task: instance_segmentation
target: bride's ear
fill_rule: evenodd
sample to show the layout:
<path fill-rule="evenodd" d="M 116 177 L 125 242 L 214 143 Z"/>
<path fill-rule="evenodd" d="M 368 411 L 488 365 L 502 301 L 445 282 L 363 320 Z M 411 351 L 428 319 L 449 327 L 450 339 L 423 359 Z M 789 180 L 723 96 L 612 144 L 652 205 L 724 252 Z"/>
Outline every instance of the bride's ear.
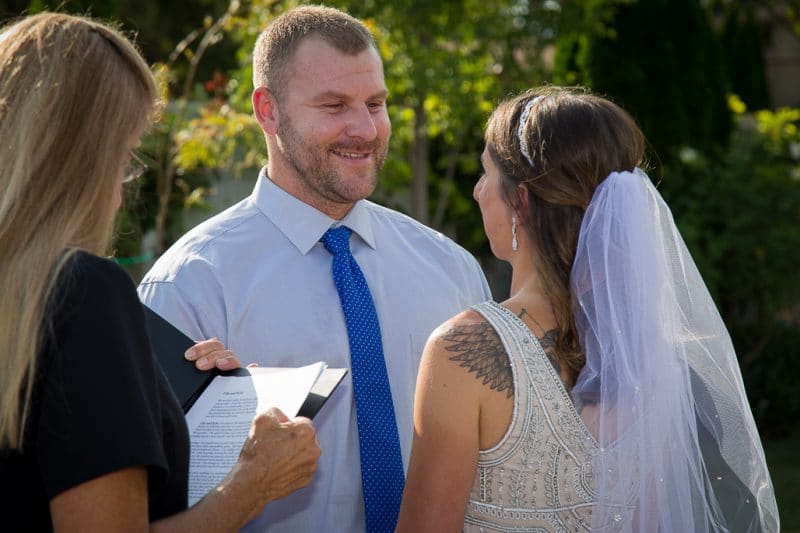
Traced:
<path fill-rule="evenodd" d="M 519 206 L 523 212 L 527 212 L 529 205 L 529 191 L 525 184 L 519 184 L 517 187 L 517 192 L 519 200 Z"/>

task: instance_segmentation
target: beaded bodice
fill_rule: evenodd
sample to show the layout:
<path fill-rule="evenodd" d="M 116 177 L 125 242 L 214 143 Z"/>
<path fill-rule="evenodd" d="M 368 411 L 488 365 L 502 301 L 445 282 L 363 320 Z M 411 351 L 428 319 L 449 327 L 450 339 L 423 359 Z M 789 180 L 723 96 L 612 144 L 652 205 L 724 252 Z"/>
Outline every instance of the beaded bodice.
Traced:
<path fill-rule="evenodd" d="M 589 531 L 594 497 L 592 459 L 599 446 L 580 418 L 568 394 L 538 341 L 523 322 L 510 311 L 492 301 L 472 307 L 493 326 L 503 343 L 512 367 L 514 383 L 514 408 L 510 426 L 501 441 L 490 449 L 480 451 L 474 484 L 470 494 L 463 531 L 543 531 Z"/>

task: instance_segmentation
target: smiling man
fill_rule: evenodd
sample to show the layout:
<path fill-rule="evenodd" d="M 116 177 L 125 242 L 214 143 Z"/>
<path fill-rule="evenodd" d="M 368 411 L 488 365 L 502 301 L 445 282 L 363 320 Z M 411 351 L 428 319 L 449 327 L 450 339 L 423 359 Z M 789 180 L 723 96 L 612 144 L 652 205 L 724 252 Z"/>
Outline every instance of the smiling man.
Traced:
<path fill-rule="evenodd" d="M 271 505 L 248 528 L 252 531 L 391 531 L 394 526 L 413 434 L 413 395 L 421 351 L 433 328 L 466 307 L 490 298 L 489 288 L 474 258 L 448 238 L 406 216 L 365 200 L 375 189 L 391 133 L 382 63 L 373 37 L 361 22 L 338 10 L 314 5 L 291 10 L 274 20 L 259 37 L 254 53 L 254 113 L 265 134 L 268 162 L 249 197 L 190 231 L 160 258 L 138 289 L 143 301 L 195 339 L 217 337 L 245 361 L 256 361 L 262 366 L 299 366 L 323 360 L 333 367 L 347 367 L 351 371 L 314 420 L 322 452 L 314 480 L 307 488 Z"/>

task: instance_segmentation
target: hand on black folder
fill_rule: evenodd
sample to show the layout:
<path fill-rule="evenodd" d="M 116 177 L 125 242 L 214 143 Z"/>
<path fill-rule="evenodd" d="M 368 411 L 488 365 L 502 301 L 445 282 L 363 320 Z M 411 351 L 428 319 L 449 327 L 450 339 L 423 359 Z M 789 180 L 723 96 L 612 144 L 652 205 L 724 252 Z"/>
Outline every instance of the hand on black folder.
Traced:
<path fill-rule="evenodd" d="M 248 371 L 242 368 L 223 372 L 215 368 L 205 371 L 198 370 L 193 363 L 185 359 L 183 355 L 195 342 L 161 316 L 147 306 L 143 305 L 152 351 L 157 359 L 185 413 L 189 410 L 211 381 L 218 375 L 248 375 Z M 327 368 L 316 382 L 298 413 L 298 416 L 314 417 L 347 372 L 347 369 L 337 368 Z"/>

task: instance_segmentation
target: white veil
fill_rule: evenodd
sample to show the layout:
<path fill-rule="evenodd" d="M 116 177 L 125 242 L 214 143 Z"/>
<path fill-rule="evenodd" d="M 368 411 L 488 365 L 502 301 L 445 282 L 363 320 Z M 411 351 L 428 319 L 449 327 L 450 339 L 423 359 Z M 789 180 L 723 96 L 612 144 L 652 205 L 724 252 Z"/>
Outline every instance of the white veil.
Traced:
<path fill-rule="evenodd" d="M 572 393 L 581 416 L 600 444 L 593 470 L 596 506 L 592 514 L 592 531 L 703 532 L 711 531 L 772 532 L 780 528 L 774 493 L 731 340 L 713 301 L 673 221 L 671 212 L 644 172 L 638 169 L 634 172 L 612 173 L 596 190 L 582 223 L 571 279 L 577 327 L 587 360 Z"/>

